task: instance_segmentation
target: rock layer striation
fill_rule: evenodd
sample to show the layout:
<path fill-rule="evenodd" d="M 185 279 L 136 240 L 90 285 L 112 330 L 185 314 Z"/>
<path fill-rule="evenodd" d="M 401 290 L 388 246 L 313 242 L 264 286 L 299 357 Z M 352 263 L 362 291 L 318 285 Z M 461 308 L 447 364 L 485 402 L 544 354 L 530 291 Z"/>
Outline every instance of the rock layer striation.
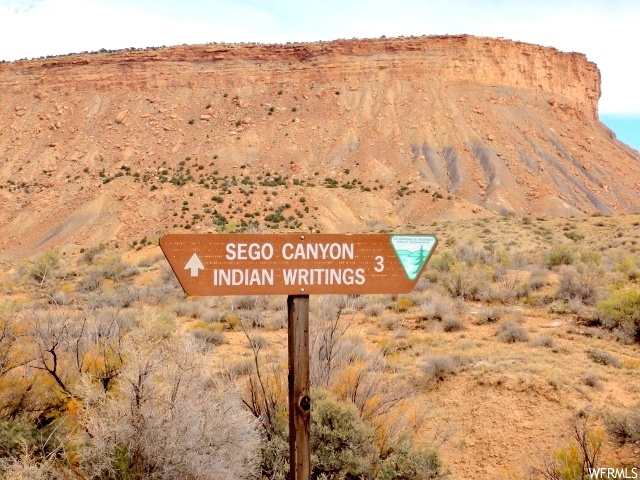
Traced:
<path fill-rule="evenodd" d="M 535 215 L 576 215 L 631 212 L 640 210 L 640 154 L 619 141 L 598 119 L 600 72 L 584 55 L 507 40 L 462 36 L 356 40 L 284 45 L 219 44 L 83 54 L 0 64 L 0 255 L 10 258 L 68 243 L 86 245 L 103 241 L 125 242 L 188 226 L 197 231 L 240 228 L 284 228 L 284 223 L 264 219 L 282 207 L 282 216 L 297 211 L 286 227 L 330 231 L 359 231 L 445 219 L 498 214 Z M 268 175 L 282 181 L 263 184 Z"/>

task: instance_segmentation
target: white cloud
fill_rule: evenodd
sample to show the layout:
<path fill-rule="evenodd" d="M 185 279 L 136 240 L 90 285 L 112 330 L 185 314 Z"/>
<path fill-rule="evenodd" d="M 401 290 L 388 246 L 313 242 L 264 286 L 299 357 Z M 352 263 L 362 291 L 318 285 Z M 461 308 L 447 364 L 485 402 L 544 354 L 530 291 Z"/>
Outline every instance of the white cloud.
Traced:
<path fill-rule="evenodd" d="M 350 0 L 301 1 L 278 0 L 0 0 L 0 59 L 8 60 L 90 50 L 214 42 L 274 42 L 328 40 L 339 38 L 469 33 L 476 35 L 507 38 L 555 47 L 561 50 L 585 53 L 588 59 L 597 63 L 602 73 L 603 91 L 600 107 L 602 113 L 640 113 L 640 98 L 635 85 L 640 73 L 638 62 L 634 61 L 636 45 L 640 45 L 640 3 L 634 0 L 467 0 Z"/>

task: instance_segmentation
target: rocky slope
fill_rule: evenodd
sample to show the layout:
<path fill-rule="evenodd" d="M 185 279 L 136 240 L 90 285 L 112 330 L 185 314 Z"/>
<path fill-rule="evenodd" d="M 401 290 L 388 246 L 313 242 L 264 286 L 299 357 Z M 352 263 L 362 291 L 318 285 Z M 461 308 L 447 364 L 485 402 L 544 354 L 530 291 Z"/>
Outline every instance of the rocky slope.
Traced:
<path fill-rule="evenodd" d="M 18 258 L 60 245 L 90 245 L 104 240 L 126 244 L 176 230 L 207 231 L 253 228 L 356 231 L 425 224 L 434 220 L 513 213 L 519 215 L 580 215 L 598 212 L 608 214 L 640 211 L 640 154 L 622 143 L 598 120 L 599 70 L 584 55 L 504 40 L 463 36 L 363 40 L 343 40 L 325 43 L 274 45 L 208 45 L 85 54 L 0 64 L 0 259 Z"/>

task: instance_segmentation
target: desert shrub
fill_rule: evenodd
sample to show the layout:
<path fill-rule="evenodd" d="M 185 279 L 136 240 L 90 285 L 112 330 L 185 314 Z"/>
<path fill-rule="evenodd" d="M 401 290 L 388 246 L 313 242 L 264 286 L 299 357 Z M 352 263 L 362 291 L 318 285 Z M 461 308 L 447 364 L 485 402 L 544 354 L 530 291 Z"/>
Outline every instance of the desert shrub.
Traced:
<path fill-rule="evenodd" d="M 191 478 L 208 479 L 231 478 L 244 479 L 255 478 L 259 462 L 260 437 L 256 422 L 244 408 L 232 385 L 213 378 L 202 366 L 204 359 L 196 341 L 176 336 L 158 337 L 151 324 L 148 329 L 137 331 L 127 342 L 126 362 L 118 378 L 117 392 L 107 393 L 89 377 L 83 377 L 83 404 L 79 414 L 80 427 L 74 438 L 74 444 L 82 447 L 77 450 L 77 460 L 80 467 L 94 478 Z"/>
<path fill-rule="evenodd" d="M 476 316 L 475 323 L 478 325 L 482 325 L 490 323 L 494 323 L 500 320 L 505 314 L 505 309 L 501 307 L 482 307 L 478 312 Z"/>
<path fill-rule="evenodd" d="M 248 336 L 248 340 L 247 344 L 248 348 L 255 349 L 262 349 L 267 347 L 269 343 L 267 338 L 261 335 L 253 334 Z"/>
<path fill-rule="evenodd" d="M 199 329 L 193 332 L 193 334 L 196 338 L 205 342 L 212 345 L 216 345 L 216 346 L 229 343 L 228 340 L 222 332 L 214 330 L 208 329 Z"/>
<path fill-rule="evenodd" d="M 352 480 L 361 479 L 384 480 L 431 480 L 443 477 L 440 460 L 436 451 L 427 449 L 413 450 L 404 444 L 393 442 L 382 450 L 376 441 L 374 427 L 362 418 L 360 411 L 352 401 L 334 399 L 327 391 L 315 388 L 312 392 L 311 428 L 311 478 L 317 480 Z M 263 442 L 262 459 L 262 470 L 263 478 L 283 480 L 289 476 L 288 458 L 288 441 L 285 429 L 281 428 Z"/>
<path fill-rule="evenodd" d="M 439 275 L 438 271 L 431 269 L 427 267 L 422 273 L 418 280 L 418 282 L 414 288 L 413 292 L 416 294 L 420 294 L 420 293 L 432 288 L 433 284 L 437 282 L 437 279 Z"/>
<path fill-rule="evenodd" d="M 201 312 L 200 313 L 200 317 L 204 322 L 209 323 L 215 323 L 220 322 L 223 317 L 223 312 L 216 309 L 208 308 Z"/>
<path fill-rule="evenodd" d="M 265 319 L 264 324 L 265 328 L 269 330 L 277 330 L 287 328 L 288 322 L 287 313 L 284 311 L 279 311 L 268 317 Z"/>
<path fill-rule="evenodd" d="M 443 284 L 445 288 L 452 296 L 462 298 L 466 300 L 481 300 L 489 282 L 490 278 L 489 271 L 481 266 L 476 266 L 469 268 L 463 263 L 457 263 L 452 267 L 450 272 L 446 274 L 443 280 Z"/>
<path fill-rule="evenodd" d="M 449 297 L 440 294 L 436 292 L 432 292 L 427 298 L 421 305 L 421 306 L 425 319 L 432 319 L 441 320 L 446 316 L 456 312 L 458 308 L 454 301 Z"/>
<path fill-rule="evenodd" d="M 368 352 L 363 338 L 358 335 L 355 335 L 344 338 L 341 343 L 336 360 L 339 364 L 353 364 L 354 362 L 366 360 L 368 356 Z"/>
<path fill-rule="evenodd" d="M 29 276 L 34 280 L 41 284 L 57 276 L 57 271 L 60 267 L 60 256 L 58 250 L 53 250 L 46 252 L 39 256 L 29 270 Z"/>
<path fill-rule="evenodd" d="M 547 256 L 546 260 L 546 264 L 549 268 L 558 266 L 563 265 L 570 265 L 574 264 L 576 260 L 574 250 L 571 246 L 567 245 L 558 245 L 552 249 Z"/>
<path fill-rule="evenodd" d="M 607 430 L 617 444 L 621 446 L 628 443 L 637 445 L 640 440 L 640 405 L 637 405 L 625 411 L 608 414 L 605 418 L 605 423 Z"/>
<path fill-rule="evenodd" d="M 397 299 L 394 305 L 394 310 L 398 312 L 405 312 L 414 305 L 414 303 L 412 299 L 407 297 L 404 297 Z"/>
<path fill-rule="evenodd" d="M 347 302 L 347 309 L 355 311 L 361 311 L 365 309 L 368 305 L 369 301 L 366 297 L 359 295 L 349 295 Z"/>
<path fill-rule="evenodd" d="M 412 450 L 406 446 L 400 446 L 389 449 L 384 455 L 380 463 L 375 480 L 425 480 L 441 478 L 442 473 L 441 468 L 441 463 L 437 452 L 428 450 Z"/>
<path fill-rule="evenodd" d="M 177 277 L 171 268 L 168 262 L 161 262 L 159 270 L 160 270 L 160 275 L 155 283 L 155 287 L 157 294 L 161 295 L 164 300 L 171 294 L 175 296 L 178 292 L 181 298 L 183 298 L 183 291 L 177 279 Z"/>
<path fill-rule="evenodd" d="M 235 314 L 226 314 L 223 318 L 223 322 L 224 322 L 228 325 L 231 330 L 235 330 L 239 327 L 241 322 L 239 317 Z"/>
<path fill-rule="evenodd" d="M 266 316 L 265 312 L 260 312 L 252 310 L 243 310 L 240 315 L 241 321 L 244 326 L 248 328 L 262 328 L 265 326 L 265 322 Z"/>
<path fill-rule="evenodd" d="M 390 330 L 394 330 L 398 326 L 399 322 L 398 318 L 396 316 L 389 314 L 385 314 L 381 317 L 380 321 L 381 325 L 386 329 Z"/>
<path fill-rule="evenodd" d="M 455 262 L 454 256 L 449 252 L 445 252 L 439 255 L 438 255 L 431 259 L 429 263 L 429 267 L 438 271 L 443 272 L 448 272 L 452 266 Z"/>
<path fill-rule="evenodd" d="M 375 458 L 374 429 L 362 420 L 356 407 L 351 403 L 338 401 L 330 398 L 326 392 L 318 390 L 314 396 L 313 408 L 311 412 L 312 420 L 311 436 L 312 466 L 312 478 L 322 478 L 322 475 L 334 479 L 366 478 L 372 469 Z"/>
<path fill-rule="evenodd" d="M 272 480 L 285 480 L 289 478 L 289 449 L 288 434 L 283 427 L 275 432 L 268 435 L 266 439 L 262 442 L 261 455 L 261 478 Z"/>
<path fill-rule="evenodd" d="M 373 303 L 375 304 L 370 304 L 365 306 L 363 309 L 363 313 L 368 317 L 379 317 L 384 310 L 385 308 L 383 304 L 379 303 Z"/>
<path fill-rule="evenodd" d="M 124 278 L 130 277 L 138 273 L 135 267 L 123 263 L 120 255 L 115 252 L 112 252 L 100 258 L 100 261 L 97 266 L 104 276 L 105 278 L 116 281 L 121 280 Z"/>
<path fill-rule="evenodd" d="M 89 298 L 89 305 L 93 308 L 105 308 L 109 307 L 120 308 L 125 308 L 131 306 L 132 303 L 139 299 L 139 292 L 137 287 L 121 283 L 106 288 L 102 287 L 99 292 L 92 294 Z"/>
<path fill-rule="evenodd" d="M 555 341 L 552 337 L 546 336 L 536 338 L 532 343 L 532 346 L 537 347 L 555 348 Z"/>
<path fill-rule="evenodd" d="M 51 300 L 54 304 L 59 305 L 69 305 L 72 301 L 70 296 L 66 293 L 62 291 L 57 291 L 59 292 L 55 292 L 51 297 Z"/>
<path fill-rule="evenodd" d="M 600 253 L 591 251 L 584 251 L 586 252 L 581 252 L 580 257 L 580 261 L 585 264 L 589 265 L 594 266 L 600 265 L 602 260 L 602 256 Z"/>
<path fill-rule="evenodd" d="M 257 296 L 240 296 L 233 299 L 233 308 L 241 310 L 251 310 L 256 308 L 257 302 Z"/>
<path fill-rule="evenodd" d="M 402 333 L 407 331 L 403 328 L 399 328 L 393 336 L 388 338 L 384 338 L 379 341 L 379 346 L 380 354 L 384 356 L 391 355 L 398 352 L 408 350 L 412 346 L 410 342 L 399 336 L 404 334 Z"/>
<path fill-rule="evenodd" d="M 51 455 L 44 459 L 28 452 L 24 452 L 18 457 L 12 457 L 6 460 L 0 458 L 0 475 L 3 480 L 65 480 L 76 475 L 69 470 L 63 467 L 55 456 Z"/>
<path fill-rule="evenodd" d="M 527 282 L 527 288 L 535 291 L 540 289 L 548 284 L 548 275 L 549 271 L 545 268 L 536 268 L 532 270 Z"/>
<path fill-rule="evenodd" d="M 561 314 L 563 315 L 568 314 L 577 314 L 582 316 L 585 311 L 584 303 L 578 298 L 572 298 L 567 300 L 554 301 L 549 304 L 548 308 L 550 313 Z"/>
<path fill-rule="evenodd" d="M 148 256 L 150 257 L 145 257 L 139 260 L 137 264 L 137 267 L 141 268 L 146 269 L 152 266 L 160 260 L 163 256 L 162 257 L 156 256 Z"/>
<path fill-rule="evenodd" d="M 570 425 L 570 442 L 556 449 L 551 457 L 543 460 L 543 467 L 534 469 L 544 480 L 581 480 L 591 477 L 591 471 L 598 469 L 604 437 L 603 429 L 591 427 L 589 412 L 579 412 L 574 415 Z"/>
<path fill-rule="evenodd" d="M 472 245 L 463 245 L 456 248 L 454 254 L 458 262 L 464 262 L 469 266 L 473 266 L 479 264 L 486 265 L 492 262 L 492 254 L 483 248 Z"/>
<path fill-rule="evenodd" d="M 451 316 L 445 316 L 442 321 L 443 330 L 446 332 L 452 332 L 459 331 L 465 329 L 465 326 L 463 321 L 457 317 Z"/>
<path fill-rule="evenodd" d="M 602 272 L 595 268 L 582 265 L 578 268 L 572 265 L 564 265 L 559 268 L 559 283 L 556 295 L 559 298 L 568 300 L 573 299 L 578 299 L 586 305 L 592 305 L 596 302 L 599 289 L 601 284 Z"/>
<path fill-rule="evenodd" d="M 610 298 L 599 303 L 597 307 L 599 321 L 605 327 L 617 331 L 630 341 L 634 339 L 640 341 L 640 290 L 636 289 L 627 289 L 615 292 Z"/>
<path fill-rule="evenodd" d="M 519 297 L 527 295 L 527 285 L 521 281 L 521 276 L 519 272 L 514 272 L 510 271 L 502 275 L 497 283 L 488 285 L 483 295 L 483 299 L 489 302 L 498 302 L 504 304 L 509 304 L 514 302 Z"/>
<path fill-rule="evenodd" d="M 620 360 L 615 356 L 611 353 L 595 349 L 591 349 L 587 353 L 590 359 L 596 363 L 607 366 L 612 366 L 617 368 L 621 368 L 622 364 Z"/>
<path fill-rule="evenodd" d="M 513 321 L 508 321 L 501 324 L 498 330 L 498 336 L 500 340 L 507 343 L 526 342 L 529 338 L 527 333 L 524 328 Z"/>
<path fill-rule="evenodd" d="M 187 300 L 175 303 L 170 309 L 179 316 L 191 318 L 195 319 L 197 318 L 201 318 L 203 307 L 202 309 L 202 305 L 195 301 L 191 300 Z"/>
<path fill-rule="evenodd" d="M 438 383 L 443 381 L 448 377 L 454 375 L 458 372 L 460 364 L 460 360 L 452 356 L 440 355 L 433 355 L 426 358 L 420 366 L 420 368 L 424 375 L 424 379 L 429 383 Z"/>
<path fill-rule="evenodd" d="M 255 372 L 255 363 L 253 358 L 249 358 L 245 359 L 239 360 L 225 366 L 225 370 L 226 374 L 232 378 L 243 375 L 249 375 Z"/>
<path fill-rule="evenodd" d="M 623 253 L 617 260 L 614 266 L 615 270 L 623 275 L 625 280 L 634 280 L 638 279 L 639 275 L 639 269 L 640 259 L 637 255 L 635 256 L 628 253 Z"/>
<path fill-rule="evenodd" d="M 104 274 L 100 271 L 96 269 L 92 269 L 84 275 L 78 283 L 78 290 L 82 292 L 91 292 L 97 290 L 100 286 L 102 282 L 105 278 Z"/>
<path fill-rule="evenodd" d="M 54 433 L 56 429 L 54 425 L 39 429 L 31 422 L 25 418 L 17 418 L 3 421 L 0 421 L 0 459 L 15 458 L 19 457 L 26 453 L 32 455 L 38 459 L 43 459 L 57 449 L 59 445 L 59 441 L 57 437 Z"/>
<path fill-rule="evenodd" d="M 592 388 L 598 389 L 602 389 L 602 381 L 600 377 L 596 374 L 591 372 L 587 372 L 582 375 L 581 380 L 583 384 Z"/>
<path fill-rule="evenodd" d="M 578 232 L 574 231 L 568 231 L 570 232 L 565 232 L 564 235 L 575 242 L 584 239 L 584 235 Z"/>
<path fill-rule="evenodd" d="M 92 259 L 93 268 L 86 273 L 78 283 L 78 291 L 89 292 L 97 290 L 101 285 L 104 280 L 108 279 L 117 282 L 137 274 L 138 272 L 137 267 L 124 264 L 121 260 L 120 256 L 113 252 L 101 255 Z"/>
<path fill-rule="evenodd" d="M 80 258 L 81 261 L 90 265 L 94 263 L 95 259 L 105 250 L 107 245 L 103 243 L 99 243 L 101 244 L 96 245 L 83 249 L 82 254 Z"/>

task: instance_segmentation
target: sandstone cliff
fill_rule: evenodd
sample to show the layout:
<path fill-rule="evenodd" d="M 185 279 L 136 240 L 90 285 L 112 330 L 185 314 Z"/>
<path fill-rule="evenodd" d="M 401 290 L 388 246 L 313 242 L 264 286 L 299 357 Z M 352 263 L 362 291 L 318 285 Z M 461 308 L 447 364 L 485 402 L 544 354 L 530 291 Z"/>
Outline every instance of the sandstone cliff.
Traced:
<path fill-rule="evenodd" d="M 355 231 L 421 224 L 438 219 L 512 213 L 520 215 L 575 215 L 639 211 L 640 205 L 640 154 L 620 142 L 598 119 L 599 71 L 584 55 L 504 40 L 463 36 L 449 36 L 277 45 L 209 45 L 86 54 L 0 64 L 0 251 L 5 259 L 71 242 L 83 245 L 110 240 L 125 242 L 188 226 L 196 232 L 247 227 Z"/>

